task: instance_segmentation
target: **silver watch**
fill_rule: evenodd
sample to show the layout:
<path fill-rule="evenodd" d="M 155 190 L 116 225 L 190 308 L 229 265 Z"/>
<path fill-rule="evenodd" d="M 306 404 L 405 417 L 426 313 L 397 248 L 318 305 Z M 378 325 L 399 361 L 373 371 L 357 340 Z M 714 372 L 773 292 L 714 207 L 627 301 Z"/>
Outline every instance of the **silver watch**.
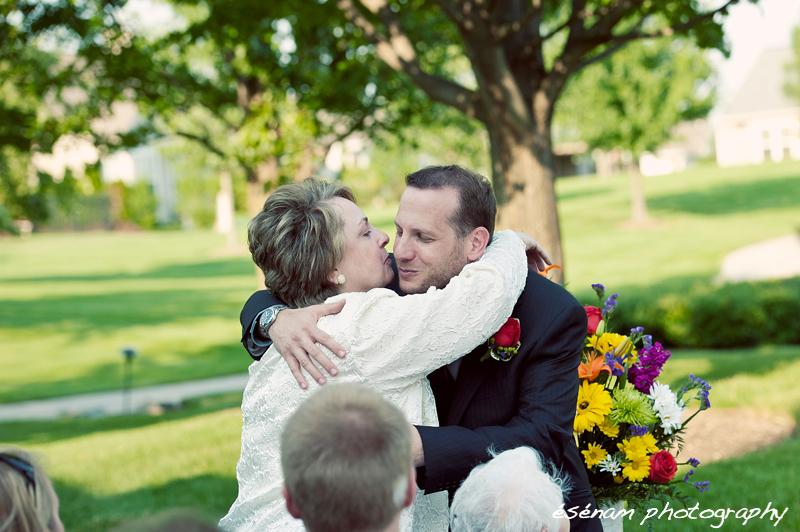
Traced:
<path fill-rule="evenodd" d="M 259 319 L 259 326 L 262 333 L 266 338 L 270 338 L 268 332 L 269 327 L 273 324 L 279 312 L 284 309 L 289 308 L 285 305 L 275 305 L 266 309 L 261 315 Z"/>

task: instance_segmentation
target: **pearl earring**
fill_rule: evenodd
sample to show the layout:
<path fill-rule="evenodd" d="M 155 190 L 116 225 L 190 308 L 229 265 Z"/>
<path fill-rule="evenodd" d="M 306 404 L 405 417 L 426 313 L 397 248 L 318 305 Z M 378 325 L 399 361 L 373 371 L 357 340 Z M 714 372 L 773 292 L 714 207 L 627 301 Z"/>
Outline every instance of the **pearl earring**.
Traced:
<path fill-rule="evenodd" d="M 346 279 L 344 275 L 340 273 L 337 277 L 337 283 L 338 285 L 342 285 L 345 283 Z"/>

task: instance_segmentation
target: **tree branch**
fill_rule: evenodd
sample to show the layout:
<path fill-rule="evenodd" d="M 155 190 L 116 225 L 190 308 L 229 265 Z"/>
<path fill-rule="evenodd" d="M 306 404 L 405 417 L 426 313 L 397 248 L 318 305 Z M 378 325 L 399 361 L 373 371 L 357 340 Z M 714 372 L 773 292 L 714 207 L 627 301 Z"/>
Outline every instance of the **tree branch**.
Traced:
<path fill-rule="evenodd" d="M 176 129 L 173 129 L 174 133 L 188 139 L 193 140 L 199 143 L 211 152 L 219 156 L 224 159 L 228 157 L 226 154 L 211 144 L 208 137 L 204 137 Z"/>
<path fill-rule="evenodd" d="M 651 32 L 641 32 L 640 29 L 644 21 L 644 16 L 633 29 L 623 34 L 614 37 L 609 41 L 610 45 L 607 49 L 600 53 L 579 63 L 575 71 L 577 71 L 591 64 L 602 60 L 609 56 L 621 48 L 626 44 L 634 40 L 669 36 L 687 31 L 704 20 L 712 18 L 718 13 L 727 10 L 728 7 L 738 2 L 740 0 L 729 0 L 726 4 L 715 10 L 700 15 L 685 23 Z"/>
<path fill-rule="evenodd" d="M 479 97 L 476 93 L 448 80 L 424 72 L 419 64 L 413 45 L 403 30 L 395 15 L 389 8 L 385 0 L 365 0 L 364 6 L 378 16 L 389 31 L 389 37 L 382 34 L 358 9 L 352 0 L 336 0 L 337 5 L 347 18 L 363 31 L 366 38 L 376 46 L 376 53 L 390 68 L 407 75 L 433 100 L 456 108 L 468 116 L 473 117 L 485 122 L 487 116 Z"/>
<path fill-rule="evenodd" d="M 527 10 L 524 17 L 520 20 L 510 22 L 500 25 L 493 29 L 493 37 L 499 42 L 505 41 L 508 38 L 528 27 L 528 25 L 540 15 L 542 10 L 540 2 L 534 2 L 534 7 Z M 544 39 L 540 38 L 536 40 L 543 41 Z"/>

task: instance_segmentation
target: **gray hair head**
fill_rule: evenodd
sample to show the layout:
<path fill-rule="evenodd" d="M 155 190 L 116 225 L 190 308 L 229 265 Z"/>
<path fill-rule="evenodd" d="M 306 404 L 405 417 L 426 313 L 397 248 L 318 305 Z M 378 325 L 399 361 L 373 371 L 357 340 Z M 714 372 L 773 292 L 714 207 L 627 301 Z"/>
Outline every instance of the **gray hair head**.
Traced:
<path fill-rule="evenodd" d="M 497 454 L 490 450 L 494 458 L 485 464 L 475 467 L 455 494 L 451 509 L 451 532 L 539 532 L 545 529 L 549 532 L 558 532 L 561 518 L 554 516 L 563 503 L 564 493 L 570 490 L 567 481 L 551 467 L 546 471 L 539 453 L 528 447 L 520 447 Z"/>

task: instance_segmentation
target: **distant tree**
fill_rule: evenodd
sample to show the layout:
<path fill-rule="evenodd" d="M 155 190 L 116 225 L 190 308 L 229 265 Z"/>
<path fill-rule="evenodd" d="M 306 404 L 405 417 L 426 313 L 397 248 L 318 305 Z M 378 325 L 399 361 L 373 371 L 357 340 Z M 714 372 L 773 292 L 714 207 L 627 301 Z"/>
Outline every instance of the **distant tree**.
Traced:
<path fill-rule="evenodd" d="M 335 0 L 338 7 L 375 47 L 377 57 L 399 72 L 403 72 L 433 100 L 444 103 L 485 124 L 490 141 L 494 187 L 501 205 L 499 224 L 533 232 L 557 262 L 563 262 L 555 194 L 551 131 L 554 107 L 569 79 L 589 64 L 603 60 L 638 39 L 684 34 L 703 48 L 716 48 L 726 52 L 721 23 L 728 8 L 739 0 L 725 0 L 718 8 L 705 10 L 698 0 L 580 0 L 574 1 L 502 0 Z M 469 76 L 444 68 L 455 57 L 467 57 L 470 67 Z"/>
<path fill-rule="evenodd" d="M 644 152 L 653 151 L 669 139 L 671 129 L 681 121 L 705 117 L 713 106 L 715 93 L 710 79 L 713 71 L 702 50 L 686 39 L 656 39 L 632 43 L 616 54 L 588 67 L 571 80 L 557 106 L 554 121 L 563 130 L 569 131 L 592 148 L 607 150 L 619 148 L 632 153 L 632 160 L 628 167 L 631 177 L 632 222 L 643 222 L 648 218 L 646 203 L 638 167 L 639 158 Z"/>
<path fill-rule="evenodd" d="M 138 104 L 152 134 L 175 134 L 192 140 L 245 174 L 248 185 L 248 210 L 252 213 L 260 209 L 268 190 L 281 182 L 311 175 L 329 145 L 355 131 L 391 126 L 405 110 L 398 103 L 414 95 L 390 68 L 379 65 L 362 68 L 371 48 L 333 5 L 294 3 L 290 5 L 252 0 L 210 1 L 200 4 L 175 0 L 171 4 L 187 23 L 159 37 L 134 31 L 129 46 L 121 48 L 117 56 L 107 58 L 102 77 L 110 82 L 107 98 L 129 98 Z"/>
<path fill-rule="evenodd" d="M 108 35 L 121 30 L 115 21 L 106 17 L 106 9 L 114 9 L 118 2 L 101 0 L 84 1 L 56 0 L 45 2 L 18 0 L 0 0 L 0 222 L 4 229 L 14 231 L 11 220 L 21 218 L 39 222 L 48 219 L 47 198 L 54 197 L 64 202 L 75 193 L 98 184 L 97 179 L 81 184 L 69 173 L 59 182 L 43 172 L 35 172 L 30 164 L 32 153 L 48 153 L 63 134 L 89 132 L 91 119 L 98 114 L 91 107 L 96 100 L 87 97 L 87 72 L 92 72 L 96 65 L 94 59 L 108 43 Z M 75 61 L 75 53 L 63 53 L 64 49 L 85 54 L 82 62 Z"/>

